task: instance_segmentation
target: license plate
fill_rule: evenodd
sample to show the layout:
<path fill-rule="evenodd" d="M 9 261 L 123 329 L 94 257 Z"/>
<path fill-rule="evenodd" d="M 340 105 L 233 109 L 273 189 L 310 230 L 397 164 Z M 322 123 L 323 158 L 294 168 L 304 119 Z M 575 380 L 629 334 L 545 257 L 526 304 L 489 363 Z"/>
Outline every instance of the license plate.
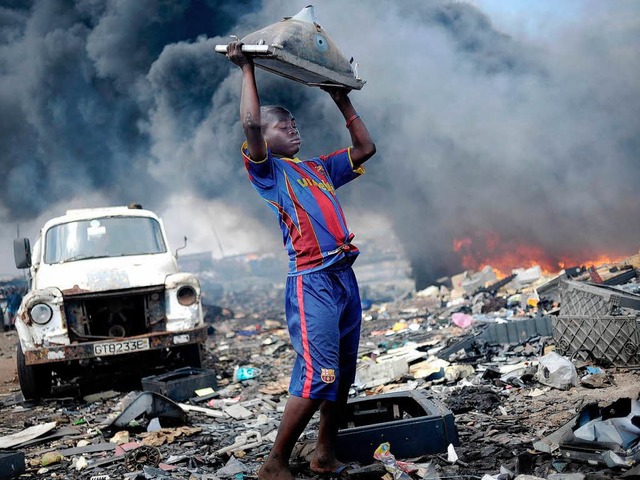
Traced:
<path fill-rule="evenodd" d="M 148 337 L 143 339 L 127 340 L 126 341 L 99 343 L 94 345 L 94 355 L 98 356 L 111 355 L 115 355 L 146 350 L 149 350 L 150 346 Z"/>

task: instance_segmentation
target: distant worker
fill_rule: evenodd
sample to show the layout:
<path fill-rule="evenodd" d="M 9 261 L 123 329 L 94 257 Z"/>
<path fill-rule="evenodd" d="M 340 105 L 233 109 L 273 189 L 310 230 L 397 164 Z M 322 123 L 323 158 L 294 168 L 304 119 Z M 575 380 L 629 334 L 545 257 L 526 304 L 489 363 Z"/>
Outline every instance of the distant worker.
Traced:
<path fill-rule="evenodd" d="M 8 316 L 4 310 L 3 309 L 1 304 L 0 306 L 0 317 L 1 319 L 2 317 L 4 330 L 5 332 L 11 329 L 10 324 L 8 320 Z"/>
<path fill-rule="evenodd" d="M 22 300 L 22 296 L 17 287 L 11 287 L 10 293 L 7 297 L 6 315 L 5 324 L 5 331 L 7 326 L 11 329 L 15 328 L 15 317 L 21 304 Z"/>
<path fill-rule="evenodd" d="M 242 69 L 241 121 L 246 138 L 242 151 L 244 162 L 253 186 L 274 211 L 279 222 L 290 261 L 285 297 L 287 324 L 292 344 L 297 354 L 289 387 L 290 394 L 272 450 L 257 474 L 260 480 L 293 480 L 289 465 L 290 456 L 297 440 L 316 411 L 321 410 L 317 446 L 309 467 L 313 472 L 321 475 L 338 473 L 346 467 L 336 457 L 335 446 L 340 419 L 348 398 L 348 391 L 355 378 L 355 374 L 361 322 L 361 306 L 357 282 L 351 266 L 360 251 L 351 243 L 353 236 L 348 229 L 335 189 L 351 181 L 364 172 L 363 163 L 373 156 L 376 150 L 366 126 L 355 110 L 344 87 L 325 88 L 344 117 L 353 146 L 305 161 L 294 158 L 301 146 L 301 139 L 294 117 L 287 109 L 276 106 L 261 107 L 255 79 L 253 60 L 242 53 L 242 43 L 233 42 L 227 48 L 227 57 Z"/>

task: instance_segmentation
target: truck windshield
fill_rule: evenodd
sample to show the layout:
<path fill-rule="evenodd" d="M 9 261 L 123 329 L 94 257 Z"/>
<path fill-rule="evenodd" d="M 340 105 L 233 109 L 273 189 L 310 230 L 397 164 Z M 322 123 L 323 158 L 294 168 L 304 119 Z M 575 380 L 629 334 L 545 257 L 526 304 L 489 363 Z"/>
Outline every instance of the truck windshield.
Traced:
<path fill-rule="evenodd" d="M 76 221 L 54 226 L 46 232 L 45 241 L 44 262 L 48 264 L 67 262 L 95 258 L 114 257 L 134 255 L 163 253 L 167 250 L 159 223 L 153 218 L 134 216 L 129 217 L 106 217 Z"/>

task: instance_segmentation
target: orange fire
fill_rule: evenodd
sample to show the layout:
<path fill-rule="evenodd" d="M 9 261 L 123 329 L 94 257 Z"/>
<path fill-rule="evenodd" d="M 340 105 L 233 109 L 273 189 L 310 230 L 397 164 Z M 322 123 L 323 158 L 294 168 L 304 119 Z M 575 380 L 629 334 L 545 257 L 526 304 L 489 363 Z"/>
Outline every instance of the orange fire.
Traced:
<path fill-rule="evenodd" d="M 528 268 L 538 265 L 546 275 L 558 273 L 561 269 L 577 266 L 590 267 L 616 263 L 624 260 L 627 256 L 621 256 L 602 254 L 594 256 L 580 253 L 557 256 L 552 256 L 546 253 L 541 247 L 508 241 L 503 241 L 497 233 L 490 232 L 472 237 L 457 238 L 453 240 L 453 251 L 459 255 L 463 269 L 478 271 L 487 266 L 492 267 L 499 278 L 507 277 L 515 268 Z"/>

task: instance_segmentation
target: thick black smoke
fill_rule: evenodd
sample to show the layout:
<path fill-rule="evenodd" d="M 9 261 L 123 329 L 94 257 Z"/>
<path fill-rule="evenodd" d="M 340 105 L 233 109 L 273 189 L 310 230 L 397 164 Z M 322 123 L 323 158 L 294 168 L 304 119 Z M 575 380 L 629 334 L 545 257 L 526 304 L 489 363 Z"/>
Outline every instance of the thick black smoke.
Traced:
<path fill-rule="evenodd" d="M 249 1 L 223 3 L 215 1 L 133 0 L 129 1 L 48 0 L 28 2 L 14 2 L 0 9 L 0 62 L 2 127 L 0 131 L 0 201 L 7 211 L 7 220 L 31 218 L 53 203 L 90 191 L 100 191 L 107 197 L 121 202 L 128 197 L 154 204 L 159 191 L 166 187 L 154 177 L 153 171 L 159 159 L 152 151 L 155 142 L 150 132 L 159 109 L 165 107 L 181 121 L 182 130 L 172 132 L 174 140 L 183 138 L 187 129 L 200 122 L 210 108 L 211 97 L 229 71 L 226 65 L 215 64 L 210 46 L 201 38 L 227 34 L 240 16 L 259 7 L 259 2 Z M 168 64 L 173 71 L 167 72 L 162 63 Z"/>
<path fill-rule="evenodd" d="M 521 244 L 534 247 L 553 259 L 578 258 L 598 253 L 629 254 L 638 249 L 638 195 L 640 135 L 640 60 L 637 55 L 640 27 L 628 19 L 637 18 L 639 3 L 614 2 L 605 10 L 587 2 L 578 16 L 543 43 L 500 32 L 483 12 L 470 4 L 446 1 L 344 2 L 333 0 L 316 4 L 318 20 L 348 56 L 353 54 L 368 85 L 351 97 L 373 133 L 378 149 L 366 176 L 341 191 L 347 209 L 372 211 L 389 220 L 408 254 L 419 288 L 443 274 L 458 273 L 461 259 L 453 250 L 454 239 L 472 238 L 478 255 L 491 254 L 483 239 L 500 238 L 499 248 L 516 250 Z M 277 242 L 278 232 L 273 220 L 248 183 L 238 153 L 243 134 L 238 121 L 239 70 L 213 51 L 214 44 L 227 43 L 231 34 L 242 36 L 300 10 L 305 2 L 186 0 L 45 0 L 3 3 L 0 14 L 0 220 L 6 227 L 33 219 L 52 207 L 87 195 L 116 205 L 137 201 L 162 212 L 169 199 L 184 195 L 201 199 L 203 211 L 209 202 L 226 203 L 234 214 L 267 224 Z M 303 131 L 303 154 L 317 154 L 344 146 L 348 140 L 341 117 L 323 92 L 260 72 L 259 87 L 265 103 L 280 103 L 293 111 Z M 264 245 L 263 232 L 249 231 L 258 247 Z"/>

